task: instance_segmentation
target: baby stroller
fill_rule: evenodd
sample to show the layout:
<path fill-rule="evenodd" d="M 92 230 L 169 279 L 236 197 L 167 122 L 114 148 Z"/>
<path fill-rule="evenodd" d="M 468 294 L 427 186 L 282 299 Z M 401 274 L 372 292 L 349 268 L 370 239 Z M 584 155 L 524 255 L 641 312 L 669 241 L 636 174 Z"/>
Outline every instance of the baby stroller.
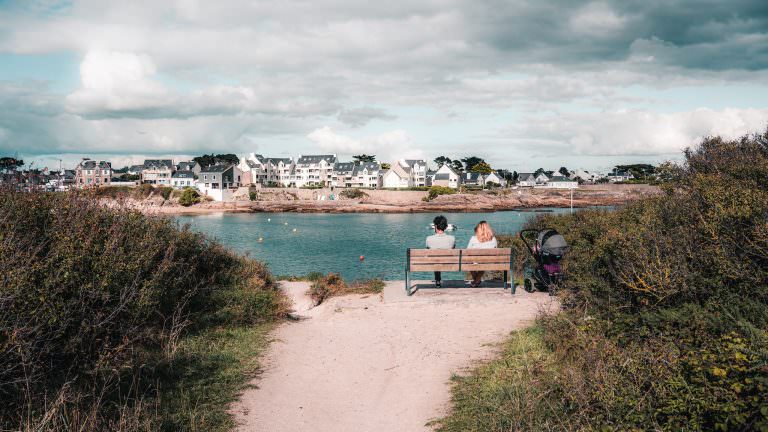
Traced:
<path fill-rule="evenodd" d="M 563 278 L 560 262 L 569 249 L 567 242 L 556 230 L 547 228 L 542 230 L 527 229 L 522 231 L 518 234 L 537 264 L 532 267 L 528 266 L 524 269 L 524 289 L 529 292 L 536 290 L 542 291 L 546 290 L 553 296 Z"/>

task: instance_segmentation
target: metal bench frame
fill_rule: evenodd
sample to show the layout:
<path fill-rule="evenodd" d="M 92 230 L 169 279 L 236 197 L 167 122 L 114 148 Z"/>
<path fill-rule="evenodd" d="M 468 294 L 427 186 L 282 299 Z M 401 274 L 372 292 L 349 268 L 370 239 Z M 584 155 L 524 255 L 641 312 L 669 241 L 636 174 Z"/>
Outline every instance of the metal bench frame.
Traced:
<path fill-rule="evenodd" d="M 408 296 L 413 294 L 411 287 L 411 272 L 421 272 L 444 271 L 448 272 L 477 271 L 503 271 L 504 277 L 504 289 L 511 288 L 511 294 L 515 294 L 514 274 L 511 275 L 513 280 L 510 285 L 509 277 L 512 272 L 514 257 L 514 251 L 510 248 L 482 249 L 416 249 L 408 248 L 406 256 L 405 277 L 405 289 Z M 429 263 L 413 264 L 419 268 L 412 271 L 412 258 L 414 258 L 412 251 L 430 251 L 423 255 L 426 259 L 441 255 L 438 251 L 443 252 L 443 256 L 448 257 L 457 256 L 456 263 Z M 507 254 L 498 251 L 508 251 L 509 257 L 508 263 L 503 257 Z M 475 260 L 469 261 L 470 257 L 476 259 L 481 256 L 480 262 Z M 433 251 L 434 255 L 429 253 Z"/>

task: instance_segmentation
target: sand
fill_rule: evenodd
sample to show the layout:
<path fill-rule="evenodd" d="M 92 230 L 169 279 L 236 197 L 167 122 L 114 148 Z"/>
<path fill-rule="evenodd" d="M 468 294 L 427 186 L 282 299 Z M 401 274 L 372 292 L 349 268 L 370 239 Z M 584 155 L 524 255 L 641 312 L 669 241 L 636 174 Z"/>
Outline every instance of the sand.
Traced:
<path fill-rule="evenodd" d="M 253 382 L 255 388 L 246 391 L 232 409 L 238 421 L 240 431 L 335 431 L 429 431 L 428 422 L 445 414 L 450 405 L 450 379 L 453 373 L 463 374 L 480 361 L 491 358 L 510 331 L 527 325 L 542 310 L 555 310 L 557 303 L 545 293 L 530 294 L 519 288 L 514 296 L 500 288 L 421 289 L 408 298 L 401 282 L 388 282 L 382 295 L 350 296 L 331 299 L 314 309 L 304 294 L 309 285 L 302 282 L 283 283 L 283 288 L 293 300 L 296 312 L 305 318 L 279 327 L 264 362 L 264 373 Z"/>

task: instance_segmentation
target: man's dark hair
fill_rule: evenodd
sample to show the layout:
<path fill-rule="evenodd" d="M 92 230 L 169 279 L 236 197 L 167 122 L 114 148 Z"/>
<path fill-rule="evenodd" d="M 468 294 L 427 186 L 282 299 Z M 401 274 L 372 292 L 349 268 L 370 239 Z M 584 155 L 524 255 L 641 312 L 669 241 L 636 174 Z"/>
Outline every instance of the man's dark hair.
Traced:
<path fill-rule="evenodd" d="M 448 223 L 447 218 L 441 215 L 434 218 L 433 222 L 436 229 L 441 231 L 445 231 L 448 225 Z"/>

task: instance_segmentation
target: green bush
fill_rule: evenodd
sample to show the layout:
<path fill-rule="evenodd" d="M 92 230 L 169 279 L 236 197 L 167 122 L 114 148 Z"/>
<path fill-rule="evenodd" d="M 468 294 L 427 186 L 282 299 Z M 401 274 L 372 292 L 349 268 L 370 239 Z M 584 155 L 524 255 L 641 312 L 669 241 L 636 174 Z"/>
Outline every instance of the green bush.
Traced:
<path fill-rule="evenodd" d="M 368 195 L 368 194 L 357 188 L 352 188 L 354 189 L 346 189 L 342 191 L 339 195 L 342 197 L 350 199 L 361 199 L 369 196 Z"/>
<path fill-rule="evenodd" d="M 540 319 L 535 334 L 513 337 L 501 358 L 476 371 L 471 377 L 456 381 L 453 414 L 439 422 L 442 431 L 526 430 L 768 430 L 768 134 L 731 141 L 711 137 L 685 153 L 685 163 L 676 182 L 662 186 L 663 193 L 612 211 L 586 210 L 563 216 L 545 216 L 528 224 L 532 227 L 553 227 L 565 236 L 572 248 L 563 265 L 567 276 L 560 293 L 563 312 Z M 500 242 L 520 249 L 519 240 L 507 237 Z M 527 259 L 521 249 L 517 268 Z"/>
<path fill-rule="evenodd" d="M 179 204 L 186 207 L 199 203 L 201 200 L 198 191 L 192 188 L 186 188 L 181 192 L 181 196 L 179 198 Z"/>
<path fill-rule="evenodd" d="M 224 247 L 165 218 L 148 217 L 134 210 L 104 207 L 85 193 L 21 193 L 2 189 L 0 199 L 0 349 L 0 430 L 15 430 L 27 428 L 51 430 L 113 430 L 127 417 L 153 430 L 158 429 L 166 409 L 162 401 L 148 410 L 141 409 L 146 400 L 158 400 L 155 395 L 166 386 L 178 341 L 185 334 L 223 325 L 269 321 L 285 309 L 266 266 L 230 253 Z M 170 429 L 182 428 L 180 424 L 171 423 Z M 186 422 L 184 415 L 173 420 Z"/>
<path fill-rule="evenodd" d="M 449 187 L 441 186 L 431 186 L 428 191 L 428 195 L 424 201 L 430 201 L 434 199 L 438 196 L 443 195 L 455 194 L 456 190 Z"/>
<path fill-rule="evenodd" d="M 253 191 L 250 191 L 249 194 L 249 199 L 250 201 L 254 201 L 258 200 L 258 196 L 257 192 Z"/>

